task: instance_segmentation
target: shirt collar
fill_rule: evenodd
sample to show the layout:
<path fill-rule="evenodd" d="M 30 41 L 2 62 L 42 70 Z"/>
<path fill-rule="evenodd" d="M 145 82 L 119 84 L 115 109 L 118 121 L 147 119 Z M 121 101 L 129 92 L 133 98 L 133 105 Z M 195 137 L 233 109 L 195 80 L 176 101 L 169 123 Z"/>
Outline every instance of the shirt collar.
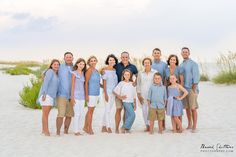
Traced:
<path fill-rule="evenodd" d="M 126 67 L 130 65 L 130 62 L 128 62 L 128 64 L 129 65 L 125 66 L 124 65 L 121 61 L 120 64 L 124 67 Z"/>
<path fill-rule="evenodd" d="M 153 83 L 154 86 L 161 87 L 162 86 L 161 82 L 160 84 L 157 84 Z"/>
<path fill-rule="evenodd" d="M 159 60 L 159 61 L 155 59 L 154 58 L 154 63 L 159 63 L 163 60 Z"/>

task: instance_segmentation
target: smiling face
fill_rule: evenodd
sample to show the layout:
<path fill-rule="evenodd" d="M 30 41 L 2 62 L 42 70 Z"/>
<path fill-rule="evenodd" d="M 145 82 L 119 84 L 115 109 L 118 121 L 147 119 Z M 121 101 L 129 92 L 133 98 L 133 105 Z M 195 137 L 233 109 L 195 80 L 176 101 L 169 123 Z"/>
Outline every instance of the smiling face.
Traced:
<path fill-rule="evenodd" d="M 121 56 L 121 62 L 126 65 L 127 63 L 128 65 L 129 59 L 129 54 L 127 53 L 122 53 Z"/>
<path fill-rule="evenodd" d="M 131 76 L 130 72 L 126 71 L 125 71 L 123 75 L 125 81 L 129 81 L 131 77 Z"/>
<path fill-rule="evenodd" d="M 97 63 L 97 59 L 93 57 L 94 58 L 91 58 L 89 62 L 89 66 L 93 67 L 94 68 L 95 68 Z"/>
<path fill-rule="evenodd" d="M 64 60 L 67 65 L 71 65 L 73 61 L 73 56 L 71 54 L 67 54 L 64 56 Z"/>
<path fill-rule="evenodd" d="M 83 70 L 85 66 L 85 62 L 84 61 L 80 61 L 82 62 L 77 63 L 78 70 L 82 71 Z"/>
<path fill-rule="evenodd" d="M 145 59 L 143 63 L 145 70 L 150 70 L 151 68 L 151 64 L 150 60 L 146 59 L 146 61 Z"/>
<path fill-rule="evenodd" d="M 51 68 L 55 71 L 57 72 L 59 69 L 60 63 L 56 61 L 52 63 Z"/>
<path fill-rule="evenodd" d="M 190 54 L 189 50 L 187 49 L 182 49 L 181 56 L 182 54 L 183 59 L 188 59 Z"/>
<path fill-rule="evenodd" d="M 171 57 L 169 62 L 171 66 L 172 65 L 176 65 L 177 62 L 176 57 Z"/>
<path fill-rule="evenodd" d="M 161 58 L 161 52 L 157 50 L 154 50 L 152 54 L 152 56 L 153 56 L 155 60 L 160 60 Z"/>
<path fill-rule="evenodd" d="M 111 56 L 108 60 L 108 65 L 113 67 L 116 63 L 115 59 L 112 57 Z"/>
<path fill-rule="evenodd" d="M 175 75 L 171 75 L 169 78 L 171 84 L 175 84 L 177 81 L 177 79 Z"/>

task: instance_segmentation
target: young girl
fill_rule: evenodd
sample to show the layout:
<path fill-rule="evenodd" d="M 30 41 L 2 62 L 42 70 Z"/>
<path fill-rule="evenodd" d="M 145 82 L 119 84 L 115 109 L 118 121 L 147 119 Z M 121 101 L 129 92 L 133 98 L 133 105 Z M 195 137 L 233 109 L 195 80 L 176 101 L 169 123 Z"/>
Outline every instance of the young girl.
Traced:
<path fill-rule="evenodd" d="M 102 132 L 105 132 L 112 133 L 111 126 L 111 110 L 113 106 L 115 101 L 115 97 L 113 93 L 112 92 L 115 87 L 118 83 L 118 79 L 116 74 L 116 70 L 114 69 L 114 65 L 117 64 L 118 60 L 113 54 L 109 55 L 108 54 L 107 60 L 106 58 L 105 64 L 108 65 L 104 70 L 104 73 L 102 77 L 103 79 L 103 84 L 105 100 L 105 109 L 103 117 L 103 123 Z"/>
<path fill-rule="evenodd" d="M 42 133 L 46 136 L 50 136 L 50 133 L 48 127 L 48 119 L 49 113 L 51 109 L 54 104 L 54 100 L 56 97 L 57 92 L 59 83 L 58 75 L 58 71 L 60 64 L 59 60 L 53 59 L 48 69 L 45 71 L 44 76 L 44 80 L 39 93 L 39 97 L 38 100 L 40 104 L 42 107 Z"/>
<path fill-rule="evenodd" d="M 87 63 L 89 66 L 88 70 L 86 71 L 85 78 L 85 95 L 86 101 L 88 105 L 88 109 L 85 120 L 84 129 L 85 132 L 91 135 L 94 134 L 92 127 L 92 121 L 94 109 L 98 103 L 98 101 L 100 93 L 100 75 L 97 69 L 96 70 L 97 59 L 95 56 L 91 56 L 88 60 Z"/>
<path fill-rule="evenodd" d="M 85 80 L 84 73 L 86 69 L 86 63 L 84 59 L 80 58 L 76 61 L 76 62 L 73 68 L 71 83 L 71 104 L 73 105 L 74 113 L 74 132 L 77 136 L 81 135 L 84 118 L 85 95 L 85 91 L 84 86 Z"/>
<path fill-rule="evenodd" d="M 124 133 L 130 133 L 130 130 L 135 119 L 135 112 L 134 112 L 136 109 L 136 91 L 134 86 L 133 85 L 132 77 L 132 73 L 130 70 L 126 69 L 122 72 L 122 81 L 117 85 L 113 91 L 113 92 L 118 99 L 122 100 L 123 105 L 125 109 L 125 120 L 124 124 L 121 129 L 121 132 Z"/>
<path fill-rule="evenodd" d="M 181 86 L 181 85 L 177 83 L 177 77 L 174 75 L 170 75 L 169 79 L 171 84 L 172 85 L 168 86 L 168 96 L 167 111 L 167 115 L 171 116 L 172 125 L 173 129 L 173 133 L 176 133 L 178 127 L 178 132 L 181 133 L 182 133 L 182 123 L 180 117 L 181 116 L 183 115 L 183 105 L 181 100 L 187 96 L 188 94 L 187 90 Z M 181 92 L 183 92 L 183 95 L 181 95 Z"/>

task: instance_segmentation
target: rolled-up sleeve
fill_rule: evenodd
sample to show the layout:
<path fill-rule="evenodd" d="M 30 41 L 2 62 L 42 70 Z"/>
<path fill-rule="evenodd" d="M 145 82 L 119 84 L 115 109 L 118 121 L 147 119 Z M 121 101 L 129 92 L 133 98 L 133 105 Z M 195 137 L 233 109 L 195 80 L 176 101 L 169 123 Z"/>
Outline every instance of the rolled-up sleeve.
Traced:
<path fill-rule="evenodd" d="M 200 77 L 199 73 L 199 69 L 197 64 L 195 64 L 197 63 L 193 64 L 192 70 L 193 74 L 193 82 L 194 84 L 198 84 L 199 82 Z"/>
<path fill-rule="evenodd" d="M 42 88 L 42 92 L 43 94 L 47 94 L 48 90 L 48 88 L 51 78 L 52 80 L 53 75 L 53 71 L 50 69 L 46 71 L 43 83 Z"/>

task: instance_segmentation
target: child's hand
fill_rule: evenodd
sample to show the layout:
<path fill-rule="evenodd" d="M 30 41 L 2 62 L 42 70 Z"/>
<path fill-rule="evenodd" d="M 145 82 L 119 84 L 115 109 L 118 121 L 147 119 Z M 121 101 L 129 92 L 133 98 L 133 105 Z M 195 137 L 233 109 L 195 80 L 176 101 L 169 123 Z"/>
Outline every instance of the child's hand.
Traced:
<path fill-rule="evenodd" d="M 123 96 L 119 96 L 119 99 L 124 100 L 128 97 L 125 95 Z"/>
<path fill-rule="evenodd" d="M 71 98 L 70 101 L 73 106 L 74 106 L 75 102 L 75 99 L 73 98 Z"/>
<path fill-rule="evenodd" d="M 174 98 L 178 100 L 180 101 L 183 99 L 179 96 L 178 96 Z"/>

